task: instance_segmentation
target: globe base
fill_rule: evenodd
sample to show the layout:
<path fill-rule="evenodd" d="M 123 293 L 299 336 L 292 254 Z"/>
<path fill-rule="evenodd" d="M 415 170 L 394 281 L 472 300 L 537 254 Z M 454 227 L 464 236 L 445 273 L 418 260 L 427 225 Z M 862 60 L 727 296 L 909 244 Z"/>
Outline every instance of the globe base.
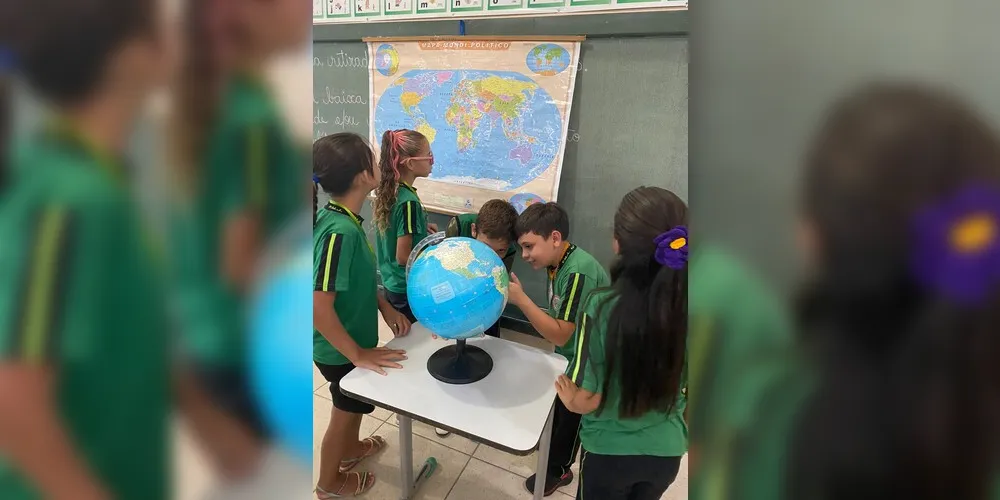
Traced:
<path fill-rule="evenodd" d="M 473 383 L 483 379 L 493 370 L 493 360 L 487 352 L 479 347 L 466 345 L 466 340 L 457 340 L 456 345 L 448 346 L 440 349 L 429 358 L 427 364 L 428 371 L 435 379 L 450 384 L 459 385 Z"/>

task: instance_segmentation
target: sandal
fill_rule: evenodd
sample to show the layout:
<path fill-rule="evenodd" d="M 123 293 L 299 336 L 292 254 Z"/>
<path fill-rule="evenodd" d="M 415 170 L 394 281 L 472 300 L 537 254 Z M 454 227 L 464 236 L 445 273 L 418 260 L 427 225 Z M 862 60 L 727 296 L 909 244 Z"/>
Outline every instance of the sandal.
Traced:
<path fill-rule="evenodd" d="M 340 461 L 339 470 L 342 474 L 350 471 L 365 459 L 376 454 L 386 446 L 386 441 L 380 436 L 370 436 L 361 441 L 367 448 L 360 457 Z"/>
<path fill-rule="evenodd" d="M 327 500 L 341 498 L 357 497 L 370 490 L 375 485 L 375 474 L 368 472 L 351 472 L 345 481 L 335 493 L 327 491 L 317 485 L 315 492 L 320 500 Z M 351 476 L 356 476 L 358 482 L 353 494 L 344 494 L 343 491 L 349 481 Z"/>

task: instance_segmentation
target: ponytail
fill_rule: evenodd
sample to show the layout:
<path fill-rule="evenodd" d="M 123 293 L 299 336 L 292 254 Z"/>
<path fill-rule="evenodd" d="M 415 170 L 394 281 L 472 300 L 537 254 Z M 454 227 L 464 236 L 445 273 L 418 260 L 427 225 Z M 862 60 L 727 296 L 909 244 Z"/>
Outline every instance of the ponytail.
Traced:
<path fill-rule="evenodd" d="M 418 155 L 426 139 L 421 133 L 411 130 L 404 129 L 400 130 L 388 130 L 382 136 L 379 162 L 378 166 L 382 177 L 376 192 L 376 199 L 374 205 L 374 217 L 376 229 L 384 232 L 390 223 L 391 212 L 397 198 L 397 191 L 401 175 L 400 170 L 402 163 L 406 158 Z"/>
<path fill-rule="evenodd" d="M 220 28 L 213 24 L 213 18 L 222 3 L 218 0 L 187 1 L 187 9 L 183 17 L 184 56 L 176 87 L 175 112 L 171 129 L 174 155 L 173 162 L 178 170 L 180 182 L 186 191 L 191 191 L 197 183 L 199 175 L 198 168 L 201 164 L 208 135 L 217 115 L 223 88 L 224 72 L 221 55 L 221 50 L 217 32 Z"/>
<path fill-rule="evenodd" d="M 606 324 L 604 391 L 617 381 L 621 396 L 618 409 L 620 418 L 635 418 L 651 411 L 669 413 L 675 408 L 684 380 L 687 332 L 688 245 L 686 224 L 688 207 L 676 195 L 662 188 L 642 186 L 626 194 L 615 215 L 614 229 L 621 253 L 611 268 L 612 292 L 598 306 L 596 315 Z M 608 399 L 603 397 L 596 412 L 603 412 Z M 613 299 L 617 299 L 607 316 L 604 312 Z"/>

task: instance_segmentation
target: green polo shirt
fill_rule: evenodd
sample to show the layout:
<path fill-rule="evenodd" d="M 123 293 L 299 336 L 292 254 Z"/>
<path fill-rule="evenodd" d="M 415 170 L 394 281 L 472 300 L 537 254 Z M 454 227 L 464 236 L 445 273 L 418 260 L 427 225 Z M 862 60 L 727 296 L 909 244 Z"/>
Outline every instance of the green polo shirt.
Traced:
<path fill-rule="evenodd" d="M 331 201 L 317 215 L 313 234 L 314 252 L 313 274 L 315 291 L 336 292 L 334 307 L 338 317 L 348 333 L 361 348 L 368 349 L 376 347 L 378 343 L 378 295 L 375 258 L 361 225 L 364 219 Z M 316 362 L 328 365 L 342 365 L 350 362 L 344 355 L 336 350 L 319 331 L 314 329 L 313 340 L 313 357 Z"/>
<path fill-rule="evenodd" d="M 72 444 L 90 470 L 115 498 L 170 499 L 167 414 L 168 406 L 168 347 L 160 264 L 136 214 L 140 209 L 131 197 L 122 163 L 98 152 L 68 131 L 49 130 L 29 140 L 16 154 L 11 166 L 12 176 L 3 193 L 0 218 L 0 362 L 52 367 L 55 375 L 55 408 Z M 0 496 L 6 500 L 41 500 L 39 490 L 0 454 Z"/>
<path fill-rule="evenodd" d="M 397 239 L 408 235 L 412 236 L 412 247 L 415 248 L 419 242 L 427 236 L 427 217 L 416 191 L 416 189 L 401 182 L 397 190 L 397 197 L 390 213 L 390 221 L 385 230 L 377 232 L 376 241 L 379 269 L 383 286 L 388 290 L 397 294 L 406 294 L 406 284 L 405 265 L 400 265 L 396 259 L 396 247 Z"/>
<path fill-rule="evenodd" d="M 548 292 L 548 314 L 559 320 L 575 323 L 580 307 L 593 289 L 610 286 L 610 279 L 607 273 L 597 260 L 587 252 L 569 243 L 557 267 L 549 269 Z M 576 350 L 576 332 L 564 346 L 556 346 L 557 353 L 572 361 Z"/>
<path fill-rule="evenodd" d="M 620 382 L 616 375 L 612 381 L 605 379 L 607 322 L 617 301 L 613 291 L 605 289 L 596 291 L 585 301 L 576 329 L 577 354 L 567 371 L 570 378 L 581 388 L 592 393 L 601 393 L 605 406 L 602 412 L 594 412 L 582 416 L 580 430 L 580 441 L 587 452 L 605 455 L 640 455 L 670 457 L 678 457 L 687 452 L 688 430 L 683 415 L 687 397 L 681 392 L 671 412 L 651 411 L 636 418 L 623 419 L 619 417 L 621 394 Z M 682 390 L 686 385 L 686 380 L 682 380 Z"/>
<path fill-rule="evenodd" d="M 476 239 L 472 232 L 472 225 L 477 223 L 478 219 L 478 214 L 461 214 L 452 218 L 447 228 L 446 233 L 446 237 L 466 237 Z M 505 254 L 502 258 L 508 272 L 510 272 L 514 258 L 520 251 L 518 243 L 512 241 Z"/>
<path fill-rule="evenodd" d="M 217 366 L 241 366 L 246 356 L 246 324 L 245 297 L 224 278 L 220 258 L 225 226 L 234 214 L 250 212 L 260 216 L 264 242 L 273 237 L 306 206 L 305 165 L 288 131 L 277 103 L 263 83 L 251 77 L 239 77 L 229 81 L 215 126 L 212 130 L 203 155 L 193 199 L 186 206 L 177 208 L 178 218 L 175 225 L 178 254 L 184 255 L 184 264 L 178 271 L 178 298 L 186 346 L 198 361 Z"/>
<path fill-rule="evenodd" d="M 781 498 L 780 491 L 784 484 L 783 466 L 797 412 L 810 380 L 808 371 L 796 366 L 787 354 L 793 346 L 788 312 L 780 299 L 751 271 L 733 256 L 719 248 L 707 245 L 693 253 L 690 263 L 688 352 L 689 356 L 689 413 L 692 447 L 697 447 L 701 460 L 698 474 L 691 477 L 693 497 L 712 499 L 723 493 L 741 498 Z"/>

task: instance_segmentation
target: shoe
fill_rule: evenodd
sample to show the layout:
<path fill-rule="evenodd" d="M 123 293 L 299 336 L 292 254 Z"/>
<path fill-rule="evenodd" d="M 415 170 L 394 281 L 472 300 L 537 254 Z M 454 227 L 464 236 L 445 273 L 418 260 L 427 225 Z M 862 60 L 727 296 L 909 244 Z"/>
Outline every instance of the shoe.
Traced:
<path fill-rule="evenodd" d="M 568 471 L 561 476 L 547 476 L 546 481 L 544 495 L 547 497 L 553 494 L 558 488 L 569 485 L 573 480 L 573 475 L 572 471 Z M 524 485 L 528 492 L 534 494 L 535 480 L 536 476 L 532 475 L 526 479 Z"/>
<path fill-rule="evenodd" d="M 445 437 L 449 435 L 450 435 L 450 431 L 438 428 L 435 428 L 435 433 L 440 437 Z"/>

